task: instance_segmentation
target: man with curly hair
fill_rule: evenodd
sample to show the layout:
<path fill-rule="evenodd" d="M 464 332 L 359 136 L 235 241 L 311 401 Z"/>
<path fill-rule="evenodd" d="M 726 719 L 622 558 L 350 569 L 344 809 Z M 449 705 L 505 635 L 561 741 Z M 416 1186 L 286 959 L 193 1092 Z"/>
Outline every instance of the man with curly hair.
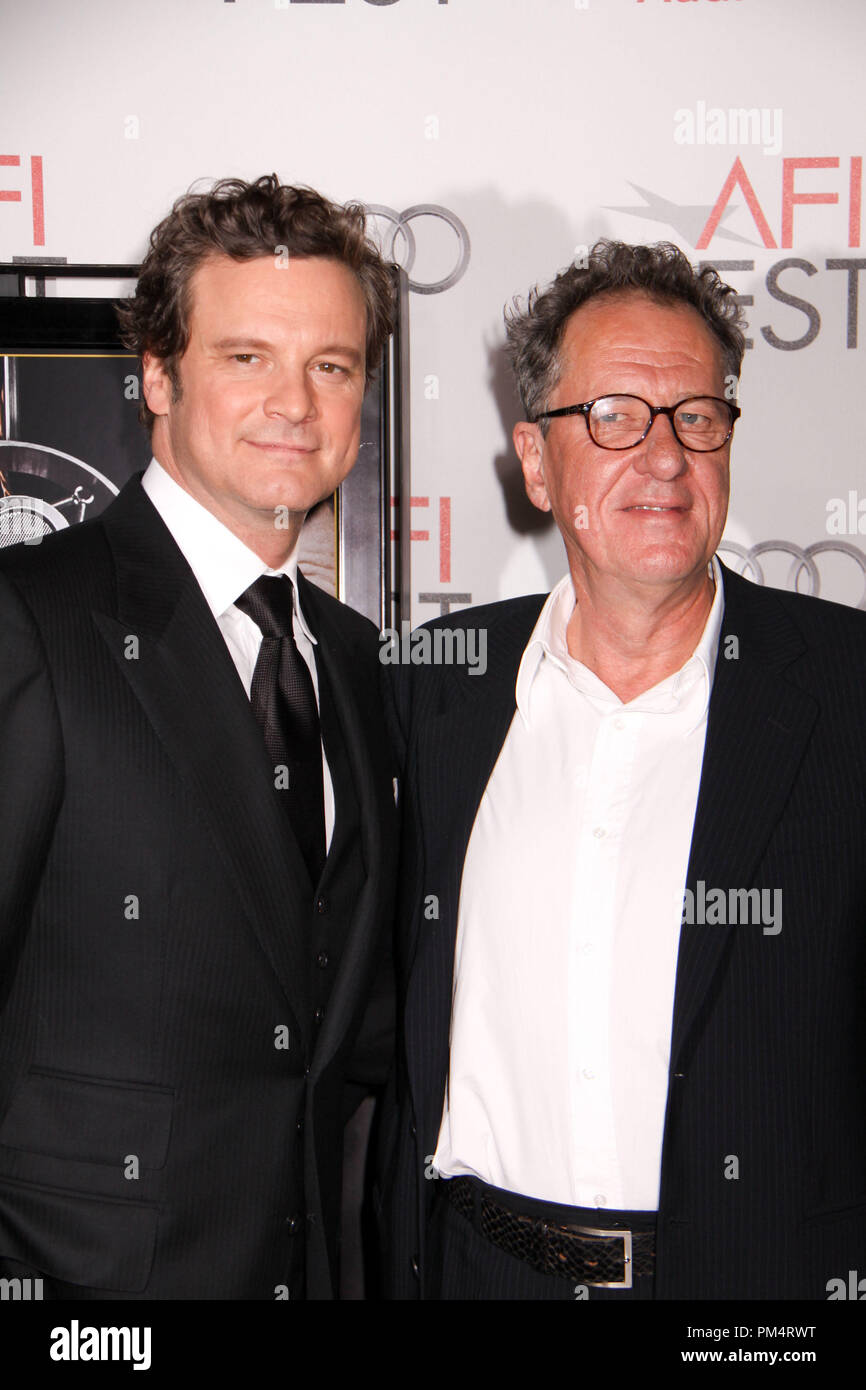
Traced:
<path fill-rule="evenodd" d="M 378 697 L 375 626 L 307 582 L 297 568 L 297 542 L 306 512 L 342 483 L 358 455 L 362 399 L 393 322 L 391 274 L 366 236 L 362 208 L 335 205 L 309 188 L 282 185 L 274 174 L 249 183 L 234 178 L 181 198 L 153 233 L 134 297 L 120 308 L 125 341 L 142 358 L 143 419 L 151 433 L 154 460 L 98 519 L 0 557 L 0 754 L 4 782 L 0 826 L 5 861 L 0 889 L 0 1273 L 42 1278 L 45 1297 L 88 1299 L 330 1299 L 338 1293 L 342 1126 L 349 1096 L 381 1079 L 389 1058 L 390 1001 L 386 968 L 394 836 L 393 776 Z"/>
<path fill-rule="evenodd" d="M 826 1298 L 866 1250 L 866 1055 L 864 979 L 866 726 L 862 717 L 866 617 L 846 607 L 754 586 L 719 563 L 743 339 L 735 297 L 710 267 L 695 271 L 678 248 L 604 242 L 508 316 L 508 341 L 525 414 L 513 433 L 530 502 L 554 516 L 569 570 L 552 592 L 455 614 L 435 625 L 486 631 L 487 671 L 394 666 L 395 725 L 405 747 L 405 854 L 399 915 L 405 1054 L 387 1129 L 386 1234 L 394 1298 L 575 1300 Z"/>

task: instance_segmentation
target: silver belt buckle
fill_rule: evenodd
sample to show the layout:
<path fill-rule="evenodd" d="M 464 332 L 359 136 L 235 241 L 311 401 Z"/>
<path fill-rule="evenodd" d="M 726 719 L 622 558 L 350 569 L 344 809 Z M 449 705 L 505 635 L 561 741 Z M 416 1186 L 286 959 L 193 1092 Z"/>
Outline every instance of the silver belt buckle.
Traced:
<path fill-rule="evenodd" d="M 572 1228 L 581 1234 L 599 1238 L 614 1239 L 623 1239 L 624 1278 L 622 1282 L 585 1280 L 589 1286 L 616 1289 L 629 1289 L 633 1287 L 632 1233 L 630 1230 L 620 1231 L 579 1226 Z"/>

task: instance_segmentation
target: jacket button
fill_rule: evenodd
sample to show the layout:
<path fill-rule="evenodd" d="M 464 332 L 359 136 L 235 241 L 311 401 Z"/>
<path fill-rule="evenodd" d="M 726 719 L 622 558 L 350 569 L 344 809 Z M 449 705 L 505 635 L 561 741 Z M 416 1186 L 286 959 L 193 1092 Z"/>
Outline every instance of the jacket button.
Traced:
<path fill-rule="evenodd" d="M 301 1228 L 301 1222 L 297 1216 L 293 1215 L 294 1216 L 287 1217 L 285 1223 L 288 1233 L 293 1236 L 297 1234 Z"/>
<path fill-rule="evenodd" d="M 316 1024 L 320 1024 L 324 1017 L 324 1009 L 320 1008 L 317 1008 L 314 1013 L 314 1021 Z"/>
<path fill-rule="evenodd" d="M 327 968 L 330 962 L 329 954 L 327 950 L 321 950 L 316 957 L 316 963 L 319 968 L 323 969 Z"/>
<path fill-rule="evenodd" d="M 411 1267 L 413 1276 L 416 1280 L 420 1280 L 420 1264 L 417 1256 L 413 1256 L 411 1262 Z"/>
<path fill-rule="evenodd" d="M 323 915 L 327 912 L 328 908 L 327 900 L 323 897 L 320 896 L 316 902 L 315 909 L 318 915 Z"/>
<path fill-rule="evenodd" d="M 300 1116 L 296 1122 L 296 1130 L 299 1135 L 303 1134 L 304 1128 L 304 1117 Z"/>
<path fill-rule="evenodd" d="M 417 1130 L 416 1126 L 414 1122 L 412 1122 L 409 1127 L 409 1131 L 410 1137 L 414 1140 L 417 1136 Z"/>

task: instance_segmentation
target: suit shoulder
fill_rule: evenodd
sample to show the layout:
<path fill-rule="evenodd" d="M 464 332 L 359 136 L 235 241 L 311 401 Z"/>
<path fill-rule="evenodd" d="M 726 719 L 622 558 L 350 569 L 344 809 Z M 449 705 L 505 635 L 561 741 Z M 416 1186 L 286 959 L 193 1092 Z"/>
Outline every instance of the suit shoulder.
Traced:
<path fill-rule="evenodd" d="M 428 620 L 422 626 L 426 628 L 484 628 L 489 630 L 527 621 L 534 624 L 547 598 L 548 594 L 533 594 L 471 607 Z"/>
<path fill-rule="evenodd" d="M 388 683 L 402 728 L 408 729 L 411 721 L 435 717 L 452 703 L 484 690 L 488 694 L 513 688 L 520 659 L 548 595 L 537 594 L 476 606 L 433 619 L 408 634 L 396 636 L 389 651 L 382 658 Z"/>
<path fill-rule="evenodd" d="M 0 549 L 0 574 L 23 595 L 37 602 L 44 596 L 51 596 L 56 601 L 59 593 L 65 603 L 72 602 L 85 591 L 91 594 L 96 586 L 106 583 L 111 573 L 111 555 L 99 517 L 47 536 L 37 544 L 19 544 Z"/>
<path fill-rule="evenodd" d="M 776 590 L 775 593 L 792 618 L 817 645 L 833 645 L 841 638 L 849 638 L 866 653 L 866 610 L 827 599 L 809 595 Z"/>
<path fill-rule="evenodd" d="M 781 611 L 797 630 L 809 649 L 830 659 L 839 654 L 846 661 L 866 661 L 866 611 L 820 597 L 759 585 L 736 574 L 725 574 L 725 584 L 728 592 L 736 595 L 737 601 L 745 604 L 769 626 Z"/>

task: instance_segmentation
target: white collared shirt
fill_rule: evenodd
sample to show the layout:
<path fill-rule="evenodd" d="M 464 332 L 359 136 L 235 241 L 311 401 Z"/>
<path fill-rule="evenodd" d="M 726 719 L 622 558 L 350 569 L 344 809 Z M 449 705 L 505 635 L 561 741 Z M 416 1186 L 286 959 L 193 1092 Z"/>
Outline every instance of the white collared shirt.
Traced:
<path fill-rule="evenodd" d="M 567 650 L 566 629 L 575 604 L 569 575 L 549 595 L 523 655 L 516 682 L 517 709 L 476 815 L 462 874 L 455 954 L 449 1078 L 434 1166 L 441 1175 L 473 1174 L 494 1186 L 558 1204 L 638 1210 L 657 1209 L 678 946 L 685 883 L 702 765 L 709 702 L 723 613 L 722 573 L 714 559 L 715 597 L 700 642 L 683 668 L 626 704 Z"/>
<path fill-rule="evenodd" d="M 313 648 L 317 643 L 301 612 L 297 584 L 297 546 L 278 569 L 266 568 L 261 559 L 195 498 L 181 487 L 154 458 L 143 475 L 141 484 L 191 568 L 223 636 L 248 698 L 262 638 L 258 625 L 234 603 L 258 577 L 287 574 L 293 585 L 293 631 L 297 648 L 310 671 L 318 704 L 318 678 Z M 323 747 L 322 754 L 326 846 L 330 846 L 335 816 L 333 785 Z"/>

